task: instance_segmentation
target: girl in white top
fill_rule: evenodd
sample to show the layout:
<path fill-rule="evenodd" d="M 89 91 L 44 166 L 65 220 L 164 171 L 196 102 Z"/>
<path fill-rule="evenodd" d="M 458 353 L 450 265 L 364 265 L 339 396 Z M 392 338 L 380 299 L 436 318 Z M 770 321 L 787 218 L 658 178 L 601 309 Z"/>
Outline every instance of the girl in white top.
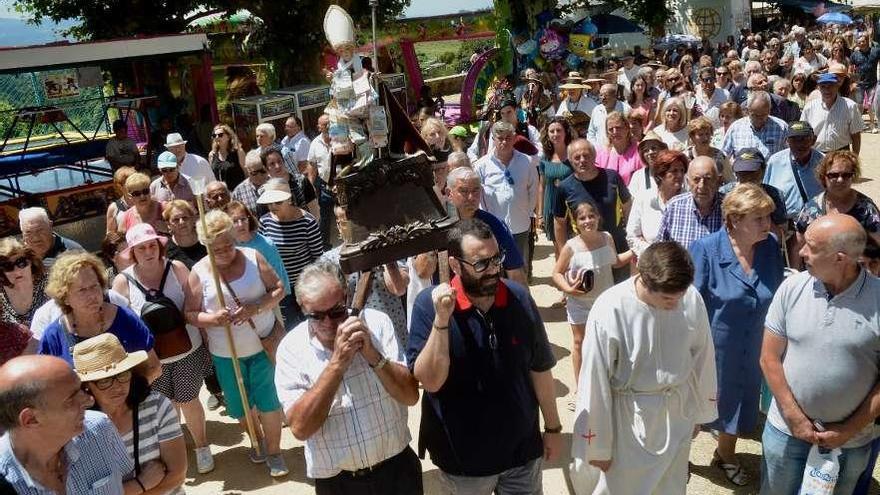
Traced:
<path fill-rule="evenodd" d="M 662 124 L 653 129 L 663 142 L 671 149 L 683 150 L 687 148 L 689 139 L 687 126 L 688 122 L 688 113 L 681 99 L 677 97 L 667 99 L 664 103 L 662 112 L 658 114 L 658 118 L 661 119 Z"/>
<path fill-rule="evenodd" d="M 585 333 L 585 326 L 588 314 L 596 298 L 607 289 L 614 285 L 612 269 L 624 266 L 628 263 L 628 256 L 618 255 L 611 235 L 598 229 L 602 221 L 599 211 L 591 202 L 579 203 L 574 211 L 579 235 L 567 241 L 561 251 L 552 274 L 553 280 L 557 287 L 566 294 L 567 301 L 566 305 L 568 320 L 571 326 L 573 335 L 572 357 L 576 383 L 580 372 L 582 352 L 581 348 Z"/>

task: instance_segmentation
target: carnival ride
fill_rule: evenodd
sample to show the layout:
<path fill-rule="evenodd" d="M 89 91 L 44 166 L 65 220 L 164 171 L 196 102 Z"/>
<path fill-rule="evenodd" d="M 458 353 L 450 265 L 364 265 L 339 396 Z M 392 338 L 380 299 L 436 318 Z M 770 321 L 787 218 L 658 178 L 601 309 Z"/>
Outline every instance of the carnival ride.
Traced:
<path fill-rule="evenodd" d="M 108 202 L 116 198 L 110 165 L 104 158 L 113 120 L 122 119 L 141 152 L 143 165 L 148 166 L 151 134 L 149 113 L 154 112 L 162 98 L 144 94 L 144 79 L 157 79 L 156 74 L 145 74 L 150 63 L 159 60 L 168 61 L 196 55 L 198 66 L 210 61 L 205 34 L 189 34 L 84 43 L 65 43 L 0 49 L 0 100 L 5 106 L 0 113 L 0 236 L 15 234 L 18 228 L 18 210 L 30 206 L 43 206 L 57 226 L 94 248 L 104 235 L 89 219 L 104 215 Z M 213 81 L 208 70 L 207 75 L 193 73 L 196 103 L 209 103 L 216 116 L 216 106 L 213 101 Z M 129 94 L 114 94 L 121 85 L 111 79 L 113 71 L 127 71 L 134 82 L 128 82 Z"/>

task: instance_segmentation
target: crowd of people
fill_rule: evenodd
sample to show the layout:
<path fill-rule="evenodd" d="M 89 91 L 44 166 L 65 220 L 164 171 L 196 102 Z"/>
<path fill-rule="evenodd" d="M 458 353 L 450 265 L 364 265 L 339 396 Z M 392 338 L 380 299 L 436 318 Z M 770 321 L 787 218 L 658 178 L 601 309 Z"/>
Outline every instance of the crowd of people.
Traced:
<path fill-rule="evenodd" d="M 107 207 L 105 236 L 97 255 L 58 233 L 44 208 L 26 208 L 19 214 L 21 237 L 0 239 L 0 473 L 5 493 L 182 493 L 190 457 L 200 475 L 215 469 L 205 410 L 223 408 L 250 438 L 248 457 L 278 479 L 289 474 L 280 443 L 284 426 L 304 445 L 306 473 L 322 494 L 424 493 L 421 458 L 429 453 L 445 493 L 542 493 L 542 462 L 565 456 L 553 372 L 556 360 L 538 307 L 529 292 L 538 233 L 553 244 L 552 278 L 571 329 L 575 388 L 564 400 L 574 415 L 571 477 L 578 494 L 685 493 L 691 440 L 702 429 L 717 439 L 712 465 L 734 486 L 758 484 L 765 495 L 798 494 L 811 450 L 836 453 L 836 494 L 866 493 L 880 445 L 873 428 L 880 413 L 880 214 L 873 200 L 852 187 L 861 174 L 861 132 L 874 129 L 879 51 L 867 32 L 795 27 L 784 33 L 745 34 L 729 51 L 681 47 L 654 61 L 626 51 L 612 72 L 585 76 L 573 71 L 555 87 L 533 68 L 525 71 L 516 91 L 493 98 L 484 123 L 472 139 L 466 127 L 448 127 L 427 108 L 414 119 L 434 158 L 434 195 L 457 220 L 444 247 L 358 273 L 342 274 L 337 233 L 348 229 L 347 211 L 333 204 L 329 117 L 322 115 L 310 140 L 297 117 L 289 117 L 280 140 L 271 124 L 256 127 L 253 150 L 245 151 L 231 127 L 217 124 L 207 158 L 188 152 L 182 135 L 168 131 L 152 177 L 127 144 L 123 122 L 107 151 L 121 198 Z M 746 471 L 737 457 L 737 439 L 756 430 L 764 412 L 761 473 Z M 417 449 L 407 423 L 408 408 L 422 402 Z"/>

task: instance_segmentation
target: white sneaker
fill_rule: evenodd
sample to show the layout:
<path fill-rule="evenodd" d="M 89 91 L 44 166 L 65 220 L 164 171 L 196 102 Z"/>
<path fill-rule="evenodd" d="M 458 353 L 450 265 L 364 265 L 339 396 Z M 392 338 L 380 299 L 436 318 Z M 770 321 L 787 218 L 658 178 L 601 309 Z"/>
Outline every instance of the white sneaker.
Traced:
<path fill-rule="evenodd" d="M 196 448 L 195 453 L 198 473 L 203 474 L 210 472 L 215 468 L 213 457 L 210 448 L 206 446 L 207 447 Z"/>

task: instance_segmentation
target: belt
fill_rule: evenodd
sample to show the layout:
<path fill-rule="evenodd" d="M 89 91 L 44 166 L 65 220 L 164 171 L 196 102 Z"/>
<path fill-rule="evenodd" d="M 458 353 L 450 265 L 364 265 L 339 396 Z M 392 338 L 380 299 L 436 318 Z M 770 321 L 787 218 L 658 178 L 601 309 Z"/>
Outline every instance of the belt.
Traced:
<path fill-rule="evenodd" d="M 343 470 L 338 474 L 350 478 L 362 478 L 371 475 L 385 465 L 396 459 L 399 456 L 405 453 L 407 449 L 404 449 L 401 453 L 379 462 L 371 466 L 352 471 Z"/>

